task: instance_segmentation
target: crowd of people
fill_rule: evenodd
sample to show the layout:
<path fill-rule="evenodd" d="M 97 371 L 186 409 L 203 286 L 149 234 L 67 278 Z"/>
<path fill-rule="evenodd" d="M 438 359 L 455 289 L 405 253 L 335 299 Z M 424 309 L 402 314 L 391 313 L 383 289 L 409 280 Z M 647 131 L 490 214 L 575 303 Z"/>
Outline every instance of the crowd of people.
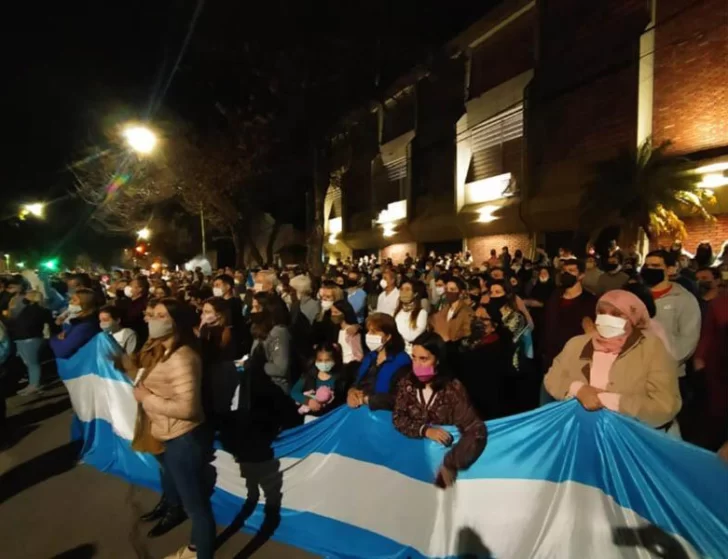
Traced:
<path fill-rule="evenodd" d="M 214 435 L 242 462 L 269 458 L 270 443 L 281 430 L 313 420 L 341 406 L 392 411 L 393 427 L 407 437 L 426 438 L 449 448 L 434 482 L 446 488 L 483 453 L 488 438 L 484 421 L 527 411 L 552 401 L 576 398 L 586 410 L 610 409 L 716 452 L 728 437 L 728 242 L 715 257 L 709 243 L 701 243 L 693 256 L 678 244 L 640 256 L 635 247 L 623 251 L 614 241 L 602 256 L 591 250 L 581 259 L 564 247 L 552 259 L 541 246 L 530 259 L 519 250 L 492 250 L 489 260 L 476 264 L 470 254 L 406 256 L 401 264 L 371 256 L 330 264 L 320 278 L 299 267 L 235 270 L 227 268 L 205 276 L 202 270 L 149 272 L 117 270 L 107 274 L 69 273 L 36 287 L 17 275 L 0 284 L 0 307 L 9 336 L 27 369 L 28 386 L 18 393 L 26 397 L 41 391 L 41 351 L 46 337 L 56 358 L 67 359 L 103 330 L 121 347 L 114 362 L 132 379 L 140 413 L 133 448 L 156 454 L 161 465 L 163 495 L 159 504 L 143 519 L 156 522 L 149 537 L 162 535 L 189 517 L 192 521 L 192 544 L 169 557 L 213 557 L 215 529 L 208 493 L 209 458 Z M 68 304 L 53 315 L 44 302 L 50 291 L 58 292 Z M 456 444 L 444 425 L 455 425 L 461 434 Z"/>

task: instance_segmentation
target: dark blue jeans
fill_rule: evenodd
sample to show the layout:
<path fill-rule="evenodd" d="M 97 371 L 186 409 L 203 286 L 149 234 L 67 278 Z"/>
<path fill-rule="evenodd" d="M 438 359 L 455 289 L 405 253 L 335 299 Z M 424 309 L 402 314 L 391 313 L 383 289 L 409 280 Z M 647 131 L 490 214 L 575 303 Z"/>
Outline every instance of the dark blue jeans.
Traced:
<path fill-rule="evenodd" d="M 214 469 L 211 465 L 212 455 L 212 434 L 207 425 L 204 424 L 177 438 L 166 441 L 164 454 L 158 456 L 161 467 L 161 480 L 162 488 L 168 502 L 173 506 L 182 506 L 192 522 L 191 543 L 196 547 L 198 559 L 210 559 L 214 556 L 216 533 L 216 526 L 210 501 L 215 479 Z"/>

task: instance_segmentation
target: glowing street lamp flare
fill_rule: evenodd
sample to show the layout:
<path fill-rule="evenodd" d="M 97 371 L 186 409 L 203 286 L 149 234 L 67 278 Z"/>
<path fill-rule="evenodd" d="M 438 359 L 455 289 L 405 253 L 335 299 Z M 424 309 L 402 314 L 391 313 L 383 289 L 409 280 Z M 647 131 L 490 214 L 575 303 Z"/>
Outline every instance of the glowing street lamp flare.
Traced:
<path fill-rule="evenodd" d="M 32 203 L 30 204 L 25 204 L 21 206 L 19 217 L 24 220 L 27 216 L 31 215 L 42 219 L 44 216 L 45 204 L 41 203 Z"/>
<path fill-rule="evenodd" d="M 151 231 L 150 229 L 145 227 L 137 232 L 138 239 L 147 240 L 151 237 Z"/>
<path fill-rule="evenodd" d="M 151 130 L 144 126 L 130 126 L 123 131 L 123 135 L 131 148 L 138 153 L 143 154 L 150 154 L 156 146 L 157 142 L 157 135 Z"/>

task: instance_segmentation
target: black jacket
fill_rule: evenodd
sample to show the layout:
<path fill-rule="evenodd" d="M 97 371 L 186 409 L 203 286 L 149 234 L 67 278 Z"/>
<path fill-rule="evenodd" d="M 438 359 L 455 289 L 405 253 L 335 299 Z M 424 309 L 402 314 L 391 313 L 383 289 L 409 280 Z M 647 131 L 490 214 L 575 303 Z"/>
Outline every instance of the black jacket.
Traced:
<path fill-rule="evenodd" d="M 37 304 L 24 299 L 21 303 L 26 306 L 20 313 L 10 324 L 10 333 L 13 340 L 22 340 L 36 338 L 43 338 L 44 324 L 52 325 L 52 316 L 50 310 Z"/>

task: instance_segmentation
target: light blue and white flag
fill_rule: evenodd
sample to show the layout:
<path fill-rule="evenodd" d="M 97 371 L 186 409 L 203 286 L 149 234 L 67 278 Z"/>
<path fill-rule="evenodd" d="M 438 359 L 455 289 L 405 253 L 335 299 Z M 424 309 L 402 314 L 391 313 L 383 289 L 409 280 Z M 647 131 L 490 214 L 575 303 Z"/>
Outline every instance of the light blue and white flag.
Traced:
<path fill-rule="evenodd" d="M 259 485 L 271 495 L 282 491 L 281 522 L 273 538 L 327 557 L 383 558 L 489 556 L 504 558 L 728 557 L 728 468 L 718 457 L 611 411 L 587 412 L 574 400 L 488 423 L 489 437 L 485 452 L 469 470 L 461 473 L 454 488 L 443 492 L 432 484 L 446 450 L 432 441 L 408 439 L 394 430 L 389 413 L 341 408 L 308 425 L 284 432 L 274 444 L 275 461 L 243 467 L 251 487 Z M 129 380 L 114 369 L 107 356 L 117 347 L 102 333 L 70 359 L 58 363 L 78 418 L 76 433 L 84 438 L 84 462 L 138 484 L 158 488 L 158 471 L 155 458 L 130 450 L 136 409 Z M 240 467 L 229 453 L 217 449 L 214 464 L 218 472 L 213 507 L 219 524 L 228 524 L 239 514 L 249 493 Z M 265 518 L 263 497 L 245 524 L 245 530 L 258 530 Z"/>

